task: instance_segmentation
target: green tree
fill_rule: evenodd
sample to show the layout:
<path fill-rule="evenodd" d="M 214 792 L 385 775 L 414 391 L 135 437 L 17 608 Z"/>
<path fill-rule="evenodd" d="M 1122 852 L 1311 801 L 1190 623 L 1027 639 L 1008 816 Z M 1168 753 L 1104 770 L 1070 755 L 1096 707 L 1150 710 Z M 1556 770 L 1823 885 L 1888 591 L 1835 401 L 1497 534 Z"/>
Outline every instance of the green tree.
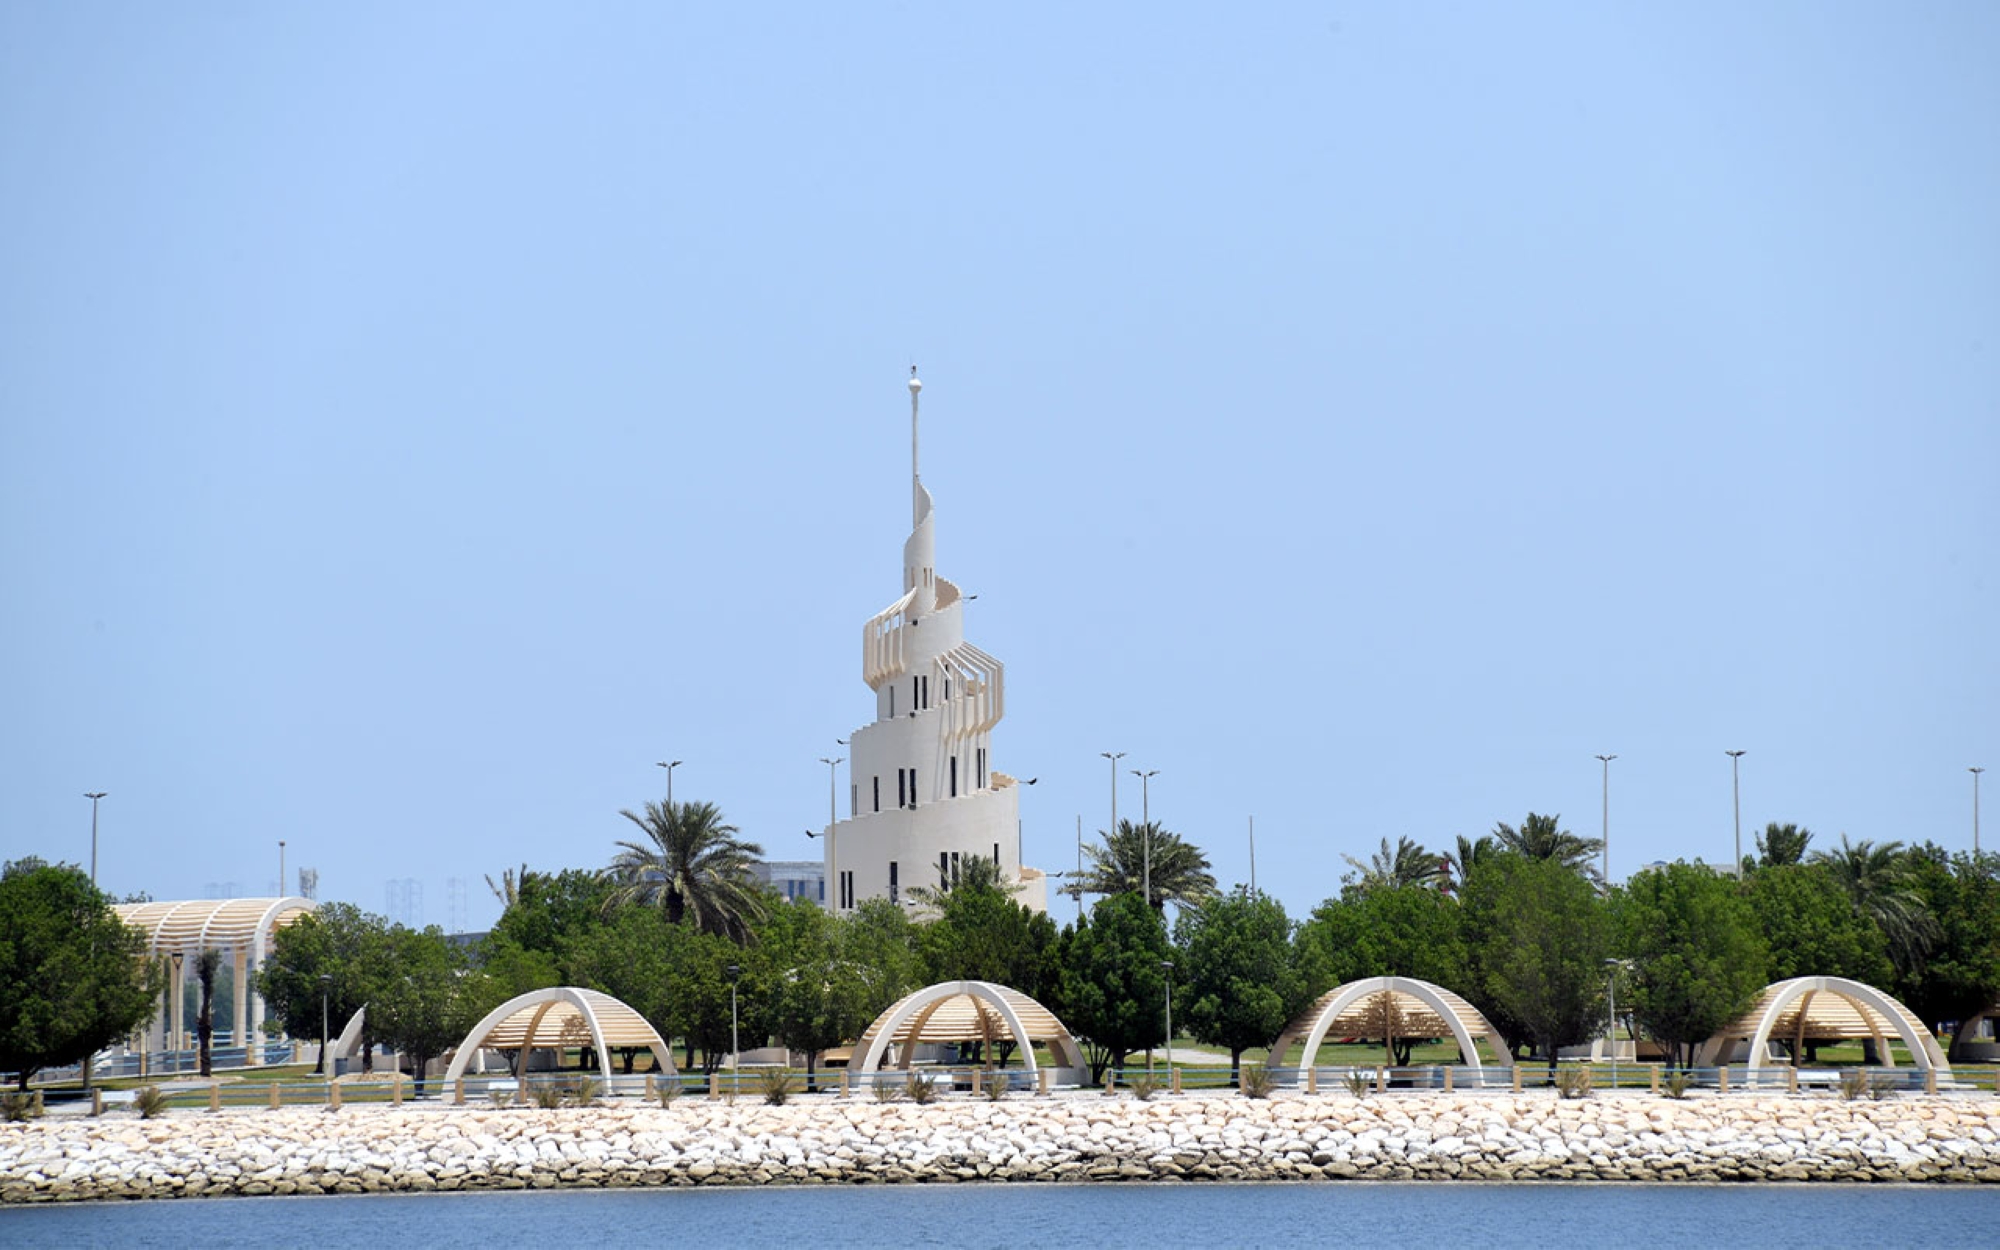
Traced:
<path fill-rule="evenodd" d="M 1908 853 L 1909 888 L 1920 897 L 1936 928 L 1925 961 L 1896 982 L 1896 994 L 1924 1021 L 1934 1027 L 1954 1022 L 1950 1057 L 1954 1061 L 1980 1015 L 2000 999 L 2000 880 L 1995 880 L 2000 858 L 1990 854 L 1951 853 L 1934 844 L 1923 844 Z"/>
<path fill-rule="evenodd" d="M 657 906 L 676 924 L 685 919 L 701 932 L 725 936 L 743 946 L 766 911 L 766 896 L 750 867 L 763 851 L 759 845 L 739 840 L 737 828 L 725 822 L 712 802 L 646 803 L 643 817 L 628 810 L 619 813 L 643 831 L 645 841 L 621 841 L 610 871 L 618 887 L 610 899 L 613 905 L 639 904 Z"/>
<path fill-rule="evenodd" d="M 1101 1080 L 1107 1067 L 1121 1066 L 1132 1051 L 1159 1043 L 1164 1035 L 1165 983 L 1161 962 L 1170 958 L 1171 950 L 1160 919 L 1137 892 L 1110 895 L 1093 906 L 1088 922 L 1077 926 L 1064 946 L 1065 963 L 1062 977 L 1064 1018 L 1086 1046 L 1094 1080 Z"/>
<path fill-rule="evenodd" d="M 1503 852 L 1501 845 L 1490 835 L 1483 835 L 1471 840 L 1462 834 L 1456 837 L 1456 851 L 1445 855 L 1446 878 L 1439 886 L 1445 893 L 1457 895 L 1468 876 L 1477 866 L 1493 856 Z"/>
<path fill-rule="evenodd" d="M 1759 853 L 1758 866 L 1767 868 L 1803 863 L 1812 835 L 1809 830 L 1795 824 L 1770 822 L 1763 832 L 1756 834 L 1756 845 Z"/>
<path fill-rule="evenodd" d="M 916 927 L 903 908 L 882 898 L 868 899 L 840 919 L 839 945 L 845 959 L 856 965 L 871 970 L 870 995 L 864 1012 L 869 1020 L 924 984 L 922 961 L 917 949 Z"/>
<path fill-rule="evenodd" d="M 1150 906 L 1159 912 L 1169 900 L 1185 906 L 1202 903 L 1219 892 L 1207 858 L 1192 844 L 1155 822 L 1137 823 L 1120 819 L 1115 833 L 1107 837 L 1100 832 L 1101 844 L 1084 847 L 1087 863 L 1079 888 L 1085 893 L 1111 896 L 1127 892 L 1140 893 L 1145 882 L 1150 881 Z"/>
<path fill-rule="evenodd" d="M 1748 1008 L 1766 983 L 1767 953 L 1754 910 L 1733 879 L 1722 877 L 1706 866 L 1678 862 L 1635 873 L 1613 901 L 1621 950 L 1632 965 L 1625 1002 L 1638 1029 L 1666 1047 L 1675 1064 L 1687 1067 L 1696 1047 Z"/>
<path fill-rule="evenodd" d="M 70 865 L 50 865 L 31 857 L 0 867 L 0 1071 L 15 1071 L 21 1091 L 41 1068 L 81 1061 L 122 1037 L 149 1015 L 161 981 L 145 962 L 145 933 L 118 920 L 109 900 L 80 869 Z"/>
<path fill-rule="evenodd" d="M 1916 888 L 1911 864 L 1899 841 L 1877 844 L 1867 839 L 1855 844 L 1843 833 L 1839 851 L 1812 853 L 1811 862 L 1824 865 L 1857 909 L 1876 923 L 1887 940 L 1890 957 L 1900 977 L 1916 976 L 1939 931 L 1922 895 Z"/>
<path fill-rule="evenodd" d="M 214 1029 L 214 1009 L 217 976 L 222 962 L 222 951 L 215 949 L 205 949 L 198 953 L 194 962 L 200 997 L 196 1020 L 199 1076 L 206 1078 L 212 1076 L 212 1041 Z"/>
<path fill-rule="evenodd" d="M 616 910 L 604 923 L 592 925 L 572 941 L 565 943 L 564 961 L 569 973 L 566 983 L 603 992 L 622 1000 L 668 1038 L 672 1037 L 676 1014 L 670 990 L 676 970 L 672 964 L 685 930 L 669 921 L 658 909 L 635 907 Z M 625 1072 L 630 1072 L 638 1051 L 629 1048 L 621 1053 Z M 490 963 L 488 975 L 498 975 Z"/>
<path fill-rule="evenodd" d="M 1353 980 L 1383 976 L 1410 977 L 1454 989 L 1467 981 L 1467 970 L 1462 907 L 1439 891 L 1422 885 L 1385 889 L 1348 889 L 1337 899 L 1325 900 L 1300 927 L 1296 942 L 1300 970 L 1311 996 Z"/>
<path fill-rule="evenodd" d="M 808 1089 L 815 1088 L 819 1053 L 859 1035 L 880 1010 L 874 985 L 878 970 L 854 959 L 845 940 L 854 932 L 846 920 L 833 917 L 814 901 L 799 900 L 774 907 L 761 933 L 752 960 L 760 965 L 763 995 L 758 1005 L 761 1028 L 789 1050 L 801 1051 L 806 1057 Z"/>
<path fill-rule="evenodd" d="M 1774 982 L 1802 976 L 1837 976 L 1879 986 L 1889 985 L 1895 972 L 1887 954 L 1887 940 L 1873 920 L 1857 909 L 1823 864 L 1774 863 L 1747 877 L 1746 898 L 1754 914 L 1768 952 L 1767 979 Z"/>
<path fill-rule="evenodd" d="M 478 976 L 469 976 L 463 954 L 436 925 L 417 931 L 397 924 L 385 933 L 380 953 L 385 963 L 376 976 L 376 989 L 368 1004 L 369 1022 L 381 1043 L 394 1049 L 409 1063 L 418 1097 L 422 1097 L 428 1064 L 462 1040 L 480 1013 L 484 997 Z"/>
<path fill-rule="evenodd" d="M 1051 960 L 1058 932 L 1051 918 L 1017 902 L 1003 884 L 990 860 L 975 855 L 966 859 L 960 880 L 947 890 L 927 894 L 938 915 L 920 927 L 918 942 L 927 981 L 979 980 L 1005 985 L 1039 999 L 1047 983 L 1061 974 Z"/>
<path fill-rule="evenodd" d="M 1553 1072 L 1559 1048 L 1589 1040 L 1604 1016 L 1606 984 L 1604 961 L 1609 953 L 1609 916 L 1592 882 L 1557 856 L 1537 859 L 1508 852 L 1475 870 L 1466 883 L 1464 898 L 1469 952 L 1475 967 L 1467 996 L 1499 1028 L 1518 1028 L 1546 1058 Z"/>
<path fill-rule="evenodd" d="M 1560 816 L 1543 816 L 1530 811 L 1518 828 L 1503 823 L 1498 824 L 1492 836 L 1499 847 L 1528 859 L 1555 862 L 1592 880 L 1600 878 L 1597 858 L 1603 849 L 1603 840 L 1579 836 L 1560 828 Z"/>
<path fill-rule="evenodd" d="M 1281 904 L 1265 895 L 1237 892 L 1181 911 L 1175 930 L 1180 953 L 1174 979 L 1181 988 L 1186 1031 L 1199 1041 L 1229 1049 L 1233 1082 L 1239 1078 L 1243 1050 L 1269 1044 L 1307 1000 L 1304 984 L 1291 953 L 1292 926 Z"/>
<path fill-rule="evenodd" d="M 293 1038 L 318 1038 L 325 1031 L 337 1035 L 344 1022 L 370 1002 L 386 963 L 384 948 L 388 928 L 386 920 L 347 903 L 327 902 L 275 933 L 271 955 L 258 975 L 257 986 L 274 1020 Z M 362 1036 L 364 1070 L 372 1070 L 373 1047 L 380 1035 L 377 1019 L 365 1016 Z M 315 1073 L 325 1072 L 325 1046 Z"/>
<path fill-rule="evenodd" d="M 1450 859 L 1427 850 L 1409 837 L 1400 837 L 1393 850 L 1384 836 L 1379 851 L 1365 862 L 1343 853 L 1343 858 L 1356 871 L 1342 877 L 1343 884 L 1364 890 L 1384 889 L 1441 884 L 1448 878 Z"/>

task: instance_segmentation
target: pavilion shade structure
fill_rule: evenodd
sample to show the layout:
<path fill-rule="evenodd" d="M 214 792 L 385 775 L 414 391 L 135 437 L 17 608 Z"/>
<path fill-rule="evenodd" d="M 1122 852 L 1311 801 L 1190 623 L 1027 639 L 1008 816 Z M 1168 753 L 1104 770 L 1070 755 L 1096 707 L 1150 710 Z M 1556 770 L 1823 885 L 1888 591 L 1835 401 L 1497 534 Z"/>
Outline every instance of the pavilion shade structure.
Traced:
<path fill-rule="evenodd" d="M 176 1050 L 188 1045 L 182 989 L 193 974 L 194 958 L 205 950 L 227 951 L 234 980 L 234 1013 L 239 1043 L 246 1046 L 246 1058 L 252 1065 L 262 1061 L 264 1001 L 254 990 L 252 973 L 263 966 L 277 931 L 317 908 L 315 901 L 300 897 L 154 902 L 116 905 L 114 909 L 120 920 L 145 932 L 149 957 L 174 956 L 171 982 L 166 989 L 165 1020 L 147 1028 L 148 1044 Z"/>
<path fill-rule="evenodd" d="M 1034 1069 L 1033 1043 L 1044 1043 L 1059 1066 L 1073 1068 L 1083 1065 L 1082 1050 L 1065 1025 L 1037 1000 L 1012 988 L 981 982 L 945 982 L 911 993 L 883 1012 L 864 1032 L 851 1053 L 871 1057 L 863 1062 L 863 1071 L 879 1067 L 889 1046 L 896 1047 L 897 1067 L 910 1068 L 917 1044 L 982 1042 L 987 1064 L 992 1063 L 994 1043 L 1015 1043 L 1021 1049 L 1024 1065 Z M 1018 1032 L 1006 1017 L 1009 1012 L 1020 1025 Z"/>
<path fill-rule="evenodd" d="M 1429 983 L 1409 978 L 1382 977 L 1347 983 L 1327 992 L 1290 1022 L 1270 1047 L 1270 1063 L 1277 1065 L 1294 1045 L 1305 1044 L 1299 1062 L 1301 1074 L 1312 1065 L 1317 1049 L 1327 1038 L 1362 1038 L 1382 1041 L 1385 1047 L 1398 1040 L 1449 1038 L 1458 1042 L 1463 1062 L 1474 1067 L 1482 1065 L 1476 1042 L 1484 1038 L 1503 1064 L 1511 1064 L 1511 1055 L 1504 1041 L 1481 1013 L 1462 997 Z"/>
<path fill-rule="evenodd" d="M 501 1005 L 475 1026 L 458 1048 L 445 1079 L 458 1080 L 475 1052 L 481 1049 L 524 1051 L 534 1049 L 596 1048 L 602 1074 L 610 1080 L 609 1051 L 627 1048 L 651 1050 L 661 1072 L 673 1072 L 671 1052 L 657 1030 L 639 1013 L 615 997 L 593 990 L 575 987 L 558 987 L 526 993 Z"/>
<path fill-rule="evenodd" d="M 1701 1049 L 1696 1062 L 1704 1066 L 1724 1061 L 1737 1041 L 1751 1042 L 1750 1067 L 1763 1066 L 1767 1057 L 1758 1041 L 1788 1043 L 1795 1063 L 1805 1044 L 1857 1040 L 1873 1042 L 1883 1064 L 1894 1064 L 1890 1044 L 1901 1042 L 1915 1065 L 1950 1074 L 1944 1056 L 1927 1027 L 1897 999 L 1862 983 L 1834 977 L 1804 977 L 1771 984 L 1743 1015 L 1716 1033 Z"/>

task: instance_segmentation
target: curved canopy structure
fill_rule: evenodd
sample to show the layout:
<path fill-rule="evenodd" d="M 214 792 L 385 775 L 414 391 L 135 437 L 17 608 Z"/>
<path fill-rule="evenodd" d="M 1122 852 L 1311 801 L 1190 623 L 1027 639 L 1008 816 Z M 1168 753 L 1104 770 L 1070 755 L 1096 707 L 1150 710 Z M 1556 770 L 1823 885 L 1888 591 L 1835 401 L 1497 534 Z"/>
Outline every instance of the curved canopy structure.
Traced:
<path fill-rule="evenodd" d="M 472 1028 L 457 1049 L 444 1078 L 449 1083 L 462 1077 L 473 1056 L 482 1048 L 525 1051 L 535 1048 L 593 1047 L 599 1062 L 601 1075 L 609 1089 L 612 1077 L 610 1051 L 616 1047 L 650 1048 L 660 1073 L 674 1072 L 670 1047 L 646 1019 L 620 1000 L 597 991 L 573 987 L 555 987 L 522 994 L 493 1009 Z"/>
<path fill-rule="evenodd" d="M 1038 1071 L 1032 1043 L 1044 1042 L 1066 1079 L 1088 1070 L 1081 1046 L 1058 1018 L 1035 999 L 1012 988 L 981 981 L 955 981 L 935 984 L 910 994 L 883 1012 L 864 1032 L 854 1051 L 865 1056 L 857 1070 L 864 1073 L 878 1072 L 891 1044 L 898 1047 L 898 1068 L 909 1069 L 915 1046 L 921 1043 L 1014 1041 L 1029 1072 Z"/>
<path fill-rule="evenodd" d="M 134 903 L 114 906 L 120 920 L 146 933 L 148 956 L 172 956 L 171 983 L 165 992 L 167 1021 L 149 1031 L 153 1043 L 167 1049 L 185 1049 L 184 1007 L 186 979 L 193 971 L 191 958 L 206 950 L 221 950 L 231 954 L 234 992 L 234 1020 L 248 1027 L 238 1029 L 238 1043 L 246 1044 L 249 1063 L 261 1062 L 265 1003 L 254 991 L 252 973 L 266 961 L 276 930 L 291 924 L 318 906 L 311 898 L 289 897 Z"/>
<path fill-rule="evenodd" d="M 1951 1069 L 1929 1029 L 1895 998 L 1864 983 L 1836 977 L 1802 977 L 1771 984 L 1746 1013 L 1716 1033 L 1697 1053 L 1697 1066 L 1713 1066 L 1724 1059 L 1737 1041 L 1749 1041 L 1748 1068 L 1766 1067 L 1769 1041 L 1790 1042 L 1795 1061 L 1807 1041 L 1869 1040 L 1885 1067 L 1895 1064 L 1889 1042 L 1900 1039 L 1919 1070 L 1934 1069 L 1948 1078 Z"/>
<path fill-rule="evenodd" d="M 1294 1019 L 1273 1042 L 1269 1052 L 1274 1067 L 1294 1042 L 1304 1043 L 1296 1074 L 1303 1082 L 1326 1035 L 1381 1037 L 1386 1043 L 1398 1038 L 1452 1037 L 1459 1047 L 1462 1063 L 1474 1069 L 1484 1067 L 1476 1043 L 1481 1037 L 1489 1040 L 1500 1066 L 1512 1067 L 1512 1051 L 1484 1015 L 1461 997 L 1424 980 L 1389 976 L 1354 981 L 1332 989 Z"/>

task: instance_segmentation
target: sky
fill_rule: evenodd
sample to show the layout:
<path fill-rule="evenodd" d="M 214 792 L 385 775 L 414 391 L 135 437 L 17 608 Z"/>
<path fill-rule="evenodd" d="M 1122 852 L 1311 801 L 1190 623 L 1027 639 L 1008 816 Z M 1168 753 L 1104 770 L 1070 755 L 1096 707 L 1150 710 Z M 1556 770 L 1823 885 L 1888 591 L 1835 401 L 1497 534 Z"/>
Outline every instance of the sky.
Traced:
<path fill-rule="evenodd" d="M 1608 804 L 1613 877 L 1655 860 L 1732 857 L 1732 749 L 1740 749 L 1743 846 L 1770 820 L 1838 838 L 1971 844 L 1974 765 L 1999 768 L 2000 8 L 1989 4 L 654 5 L 8 3 L 0 13 L 0 857 L 90 862 L 91 791 L 100 791 L 99 884 L 162 899 L 260 895 L 313 866 L 321 895 L 415 922 L 481 929 L 498 915 L 487 874 L 604 865 L 674 758 L 675 798 L 711 800 L 773 859 L 817 858 L 835 742 L 874 714 L 860 671 L 861 624 L 897 597 L 909 509 L 907 373 L 924 376 L 924 481 L 936 498 L 939 571 L 971 593 L 966 637 L 1008 665 L 992 766 L 1023 777 L 1024 858 L 1060 870 L 1108 819 L 1116 764 L 1118 814 L 1148 812 L 1204 849 L 1223 885 L 1256 880 L 1301 917 L 1388 837 L 1442 849 L 1535 810 L 1596 837 Z"/>

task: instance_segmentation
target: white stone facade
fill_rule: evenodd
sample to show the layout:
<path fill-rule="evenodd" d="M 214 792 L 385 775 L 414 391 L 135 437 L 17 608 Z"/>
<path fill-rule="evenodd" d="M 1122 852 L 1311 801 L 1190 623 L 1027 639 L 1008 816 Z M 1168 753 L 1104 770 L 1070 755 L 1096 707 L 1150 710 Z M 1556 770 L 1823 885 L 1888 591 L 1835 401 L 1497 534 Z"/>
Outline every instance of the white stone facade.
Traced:
<path fill-rule="evenodd" d="M 966 856 L 996 859 L 1005 878 L 1025 884 L 1017 899 L 1040 910 L 1046 907 L 1043 875 L 1020 864 L 1019 784 L 993 765 L 992 732 L 1004 714 L 1004 666 L 964 638 L 965 600 L 956 585 L 936 574 L 933 501 L 918 476 L 918 398 L 922 385 L 911 371 L 913 529 L 903 547 L 902 595 L 868 621 L 863 630 L 863 678 L 876 696 L 875 720 L 850 735 L 849 817 L 834 825 L 826 847 L 828 904 L 840 913 L 871 897 L 907 903 L 910 888 L 948 885 Z"/>

